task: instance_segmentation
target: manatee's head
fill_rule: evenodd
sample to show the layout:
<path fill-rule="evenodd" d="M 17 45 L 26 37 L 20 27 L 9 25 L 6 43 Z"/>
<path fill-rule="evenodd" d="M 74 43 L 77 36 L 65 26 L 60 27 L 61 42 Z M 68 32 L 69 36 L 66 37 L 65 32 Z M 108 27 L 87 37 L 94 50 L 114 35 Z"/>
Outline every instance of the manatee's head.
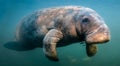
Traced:
<path fill-rule="evenodd" d="M 84 39 L 86 43 L 91 44 L 96 44 L 108 42 L 110 39 L 110 32 L 108 27 L 105 23 L 103 19 L 93 10 L 89 8 L 82 8 L 79 15 L 80 27 L 82 29 L 79 29 L 82 35 L 84 35 Z"/>

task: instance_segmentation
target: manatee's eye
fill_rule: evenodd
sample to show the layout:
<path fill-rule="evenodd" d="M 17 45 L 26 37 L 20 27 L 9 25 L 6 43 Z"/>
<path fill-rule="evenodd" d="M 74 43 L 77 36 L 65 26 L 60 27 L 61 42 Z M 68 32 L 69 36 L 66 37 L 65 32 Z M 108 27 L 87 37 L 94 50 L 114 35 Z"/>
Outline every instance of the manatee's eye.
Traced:
<path fill-rule="evenodd" d="M 85 18 L 81 21 L 84 22 L 88 22 L 91 21 L 87 18 Z"/>

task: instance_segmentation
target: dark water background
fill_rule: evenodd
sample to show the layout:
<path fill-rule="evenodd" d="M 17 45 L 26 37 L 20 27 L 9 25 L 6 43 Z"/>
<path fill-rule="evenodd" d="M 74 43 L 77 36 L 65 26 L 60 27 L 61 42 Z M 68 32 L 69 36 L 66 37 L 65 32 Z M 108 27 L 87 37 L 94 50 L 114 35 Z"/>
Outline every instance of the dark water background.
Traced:
<path fill-rule="evenodd" d="M 0 66 L 120 66 L 120 22 L 120 0 L 0 0 Z M 14 40 L 15 36 L 14 37 L 15 33 L 16 26 L 18 23 L 23 17 L 24 16 L 29 14 L 33 12 L 42 8 L 45 8 L 59 6 L 65 6 L 68 5 L 73 5 L 84 6 L 89 7 L 97 11 L 104 19 L 106 23 L 109 27 L 111 32 L 111 41 L 105 44 L 98 45 L 99 49 L 98 53 L 94 57 L 90 58 L 86 57 L 85 46 L 76 43 L 65 47 L 59 48 L 57 49 L 60 60 L 59 62 L 53 62 L 48 60 L 44 55 L 41 48 L 37 48 L 33 50 L 29 51 L 16 51 L 5 48 L 3 45 L 7 42 Z"/>

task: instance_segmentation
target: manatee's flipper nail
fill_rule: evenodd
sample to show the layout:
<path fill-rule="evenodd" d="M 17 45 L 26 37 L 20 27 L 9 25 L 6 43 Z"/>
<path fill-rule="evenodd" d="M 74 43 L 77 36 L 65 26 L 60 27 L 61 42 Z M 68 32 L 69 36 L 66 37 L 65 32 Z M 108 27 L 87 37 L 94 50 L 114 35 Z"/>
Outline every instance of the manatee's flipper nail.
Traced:
<path fill-rule="evenodd" d="M 49 60 L 58 62 L 59 61 L 58 57 L 53 57 L 46 55 L 45 55 Z"/>

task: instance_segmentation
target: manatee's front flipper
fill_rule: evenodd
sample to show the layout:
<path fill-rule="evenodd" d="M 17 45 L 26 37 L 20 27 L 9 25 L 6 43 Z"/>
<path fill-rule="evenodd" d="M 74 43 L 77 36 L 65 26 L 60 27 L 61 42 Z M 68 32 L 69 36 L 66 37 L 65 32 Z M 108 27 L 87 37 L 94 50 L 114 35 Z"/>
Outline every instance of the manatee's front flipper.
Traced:
<path fill-rule="evenodd" d="M 62 32 L 56 29 L 51 29 L 46 35 L 43 40 L 43 50 L 46 56 L 49 60 L 55 61 L 59 61 L 58 56 L 57 58 L 56 46 L 57 42 L 61 41 L 59 40 L 62 39 L 63 35 Z"/>
<path fill-rule="evenodd" d="M 86 51 L 88 56 L 90 57 L 94 56 L 97 52 L 97 45 L 95 44 L 86 44 Z"/>

